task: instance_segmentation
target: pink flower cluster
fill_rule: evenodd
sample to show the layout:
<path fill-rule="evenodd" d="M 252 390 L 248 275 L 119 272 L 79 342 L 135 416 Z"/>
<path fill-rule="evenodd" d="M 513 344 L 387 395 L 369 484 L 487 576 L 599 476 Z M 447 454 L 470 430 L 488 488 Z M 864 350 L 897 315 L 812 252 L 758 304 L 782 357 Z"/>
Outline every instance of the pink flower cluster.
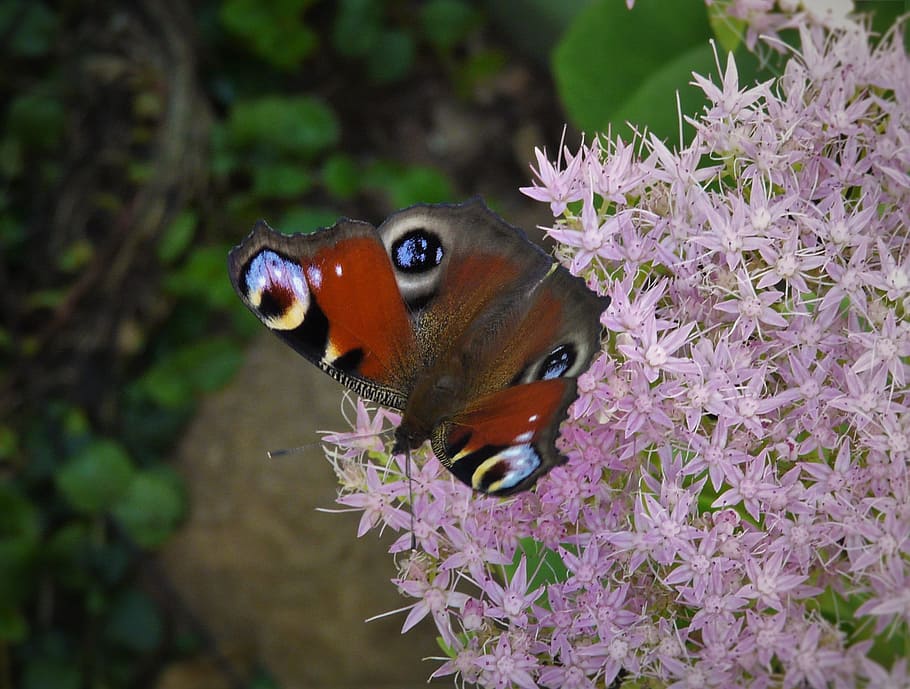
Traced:
<path fill-rule="evenodd" d="M 410 488 L 400 459 L 363 451 L 359 437 L 395 420 L 383 410 L 374 418 L 361 406 L 355 433 L 335 435 L 342 505 L 364 511 L 359 534 L 386 527 L 400 533 L 398 589 L 409 599 L 404 631 L 428 616 L 435 624 L 449 656 L 433 675 L 453 674 L 484 687 L 607 687 L 619 677 L 649 678 L 664 687 L 910 687 L 907 661 L 895 660 L 889 644 L 906 644 L 910 610 L 910 233 L 910 64 L 897 29 L 874 46 L 865 27 L 802 26 L 799 41 L 778 80 L 742 87 L 731 56 L 720 85 L 695 75 L 711 106 L 691 121 L 693 141 L 675 152 L 653 136 L 593 141 L 573 153 L 565 146 L 554 162 L 538 151 L 535 185 L 522 191 L 552 208 L 560 258 L 596 290 L 611 296 L 603 353 L 583 377 L 560 444 L 571 460 L 542 479 L 535 490 L 505 501 L 473 495 L 431 458 L 417 457 Z M 418 550 L 410 552 L 410 509 Z"/>

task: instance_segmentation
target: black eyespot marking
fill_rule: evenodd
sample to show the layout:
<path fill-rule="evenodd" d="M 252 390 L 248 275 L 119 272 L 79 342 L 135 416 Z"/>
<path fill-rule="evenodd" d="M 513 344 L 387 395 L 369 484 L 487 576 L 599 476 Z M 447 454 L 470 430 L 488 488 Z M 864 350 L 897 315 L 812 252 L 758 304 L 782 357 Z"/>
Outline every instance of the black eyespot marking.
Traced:
<path fill-rule="evenodd" d="M 447 439 L 445 446 L 446 452 L 448 456 L 453 457 L 459 454 L 467 445 L 471 438 L 472 434 L 470 431 L 466 431 L 456 434 L 454 434 Z"/>
<path fill-rule="evenodd" d="M 536 378 L 539 380 L 547 380 L 563 376 L 574 364 L 577 358 L 577 353 L 574 345 L 570 343 L 566 343 L 558 346 L 549 354 L 544 359 L 540 365 Z"/>
<path fill-rule="evenodd" d="M 311 304 L 303 323 L 294 330 L 285 332 L 282 336 L 295 350 L 307 357 L 314 357 L 319 360 L 324 356 L 328 343 L 329 322 L 323 311 L 314 300 Z"/>
<path fill-rule="evenodd" d="M 501 460 L 496 463 L 491 465 L 482 475 L 480 489 L 486 492 L 490 492 L 490 487 L 495 483 L 505 478 L 508 472 L 509 467 L 506 461 Z"/>
<path fill-rule="evenodd" d="M 346 373 L 350 373 L 357 370 L 363 361 L 365 354 L 362 348 L 357 347 L 352 349 L 335 359 L 332 363 L 334 367 Z"/>
<path fill-rule="evenodd" d="M 392 258 L 396 269 L 404 273 L 422 273 L 433 269 L 441 264 L 444 253 L 443 248 L 438 236 L 421 227 L 408 232 L 393 243 L 392 248 Z"/>
<path fill-rule="evenodd" d="M 288 296 L 285 291 L 279 288 L 263 291 L 257 309 L 262 316 L 266 318 L 274 318 L 281 317 L 286 311 L 288 304 Z"/>

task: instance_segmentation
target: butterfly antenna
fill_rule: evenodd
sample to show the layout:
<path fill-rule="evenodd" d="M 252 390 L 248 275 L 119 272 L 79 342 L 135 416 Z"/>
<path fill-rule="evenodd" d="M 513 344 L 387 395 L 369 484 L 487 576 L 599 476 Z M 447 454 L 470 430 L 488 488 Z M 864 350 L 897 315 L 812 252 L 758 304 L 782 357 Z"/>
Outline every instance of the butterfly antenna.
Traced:
<path fill-rule="evenodd" d="M 269 459 L 295 454 L 302 453 L 315 445 L 315 443 L 308 444 L 290 448 L 267 451 L 267 455 Z"/>
<path fill-rule="evenodd" d="M 359 434 L 346 434 L 342 432 L 336 433 L 322 431 L 326 434 L 320 441 L 309 443 L 295 447 L 268 451 L 267 456 L 272 459 L 289 455 L 301 453 L 309 449 L 323 445 L 326 442 L 332 442 L 332 436 L 342 438 L 346 441 L 353 441 L 370 439 L 383 436 L 392 433 L 395 429 L 384 429 L 379 432 Z"/>
<path fill-rule="evenodd" d="M 410 521 L 411 543 L 411 550 L 413 553 L 417 549 L 415 529 L 414 503 L 413 494 L 413 482 L 411 472 L 411 463 L 410 448 L 406 446 L 405 453 L 405 470 L 408 483 L 408 492 L 410 508 Z"/>

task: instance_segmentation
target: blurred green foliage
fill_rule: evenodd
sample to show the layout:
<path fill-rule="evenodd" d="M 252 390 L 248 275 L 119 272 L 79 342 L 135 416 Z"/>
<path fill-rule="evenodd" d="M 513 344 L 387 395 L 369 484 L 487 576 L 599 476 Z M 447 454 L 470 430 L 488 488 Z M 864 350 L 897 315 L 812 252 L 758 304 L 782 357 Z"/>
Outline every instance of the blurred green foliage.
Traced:
<path fill-rule="evenodd" d="M 303 14 L 307 7 L 313 4 L 313 0 L 273 0 L 269 3 L 256 0 L 227 0 L 219 7 L 219 17 L 227 30 L 247 41 L 251 51 L 277 68 L 287 70 L 297 69 L 303 60 L 315 50 L 318 44 L 318 34 L 305 23 Z"/>
<path fill-rule="evenodd" d="M 270 4 L 243 0 L 209 0 L 198 7 L 196 17 L 209 63 L 203 76 L 216 117 L 211 128 L 209 167 L 210 194 L 179 210 L 158 237 L 148 263 L 166 316 L 159 326 L 133 331 L 135 356 L 125 364 L 133 373 L 117 393 L 117 425 L 100 428 L 89 409 L 57 395 L 26 408 L 15 420 L 0 422 L 0 459 L 5 478 L 0 487 L 0 660 L 0 688 L 64 689 L 133 687 L 150 662 L 197 651 L 202 643 L 194 631 L 174 639 L 159 603 L 139 579 L 145 552 L 163 545 L 188 511 L 181 478 L 164 462 L 200 398 L 228 381 L 242 361 L 242 339 L 259 329 L 234 295 L 224 270 L 227 250 L 257 218 L 267 217 L 285 231 L 309 231 L 334 223 L 342 207 L 369 196 L 389 209 L 422 201 L 452 200 L 452 184 L 440 171 L 350 149 L 344 122 L 354 98 L 336 104 L 305 76 L 311 71 L 346 72 L 352 90 L 382 89 L 413 76 L 423 55 L 460 91 L 492 74 L 504 64 L 489 53 L 463 53 L 459 48 L 484 21 L 480 11 L 463 0 L 430 0 L 415 14 L 408 4 L 378 0 L 279 0 Z M 61 180 L 73 89 L 56 59 L 76 22 L 70 8 L 20 0 L 0 0 L 0 35 L 7 38 L 0 57 L 0 249 L 3 270 L 15 273 L 33 260 L 27 251 L 33 205 Z M 118 162 L 122 183 L 92 191 L 92 204 L 111 213 L 123 208 L 130 190 L 152 183 L 158 172 L 145 154 L 154 124 L 165 110 L 160 90 L 152 82 L 129 85 L 131 104 L 119 117 L 132 119 L 133 153 Z M 59 308 L 100 250 L 95 238 L 74 236 L 58 251 L 43 283 L 25 294 L 25 316 Z M 35 333 L 8 330 L 6 318 L 0 326 L 0 360 L 5 368 L 40 355 Z M 249 688 L 277 686 L 264 672 L 249 679 Z"/>

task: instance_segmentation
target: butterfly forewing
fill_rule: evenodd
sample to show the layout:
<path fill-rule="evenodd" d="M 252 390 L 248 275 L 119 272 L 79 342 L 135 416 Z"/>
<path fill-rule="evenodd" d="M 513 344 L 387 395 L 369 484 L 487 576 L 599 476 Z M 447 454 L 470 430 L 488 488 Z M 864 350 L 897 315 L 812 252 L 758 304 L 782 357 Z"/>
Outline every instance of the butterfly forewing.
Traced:
<path fill-rule="evenodd" d="M 261 221 L 243 243 L 230 253 L 229 266 L 232 283 L 244 302 L 262 322 L 298 352 L 359 394 L 387 407 L 402 410 L 416 365 L 414 335 L 410 317 L 397 287 L 385 249 L 371 225 L 342 220 L 332 228 L 307 235 L 282 235 Z"/>
<path fill-rule="evenodd" d="M 393 214 L 377 228 L 389 254 L 401 293 L 418 323 L 415 333 L 428 368 L 464 339 L 466 333 L 477 331 L 477 326 L 489 314 L 502 311 L 504 305 L 519 305 L 522 298 L 548 271 L 552 261 L 545 253 L 528 241 L 521 230 L 510 225 L 488 209 L 478 198 L 463 204 L 415 206 Z"/>

